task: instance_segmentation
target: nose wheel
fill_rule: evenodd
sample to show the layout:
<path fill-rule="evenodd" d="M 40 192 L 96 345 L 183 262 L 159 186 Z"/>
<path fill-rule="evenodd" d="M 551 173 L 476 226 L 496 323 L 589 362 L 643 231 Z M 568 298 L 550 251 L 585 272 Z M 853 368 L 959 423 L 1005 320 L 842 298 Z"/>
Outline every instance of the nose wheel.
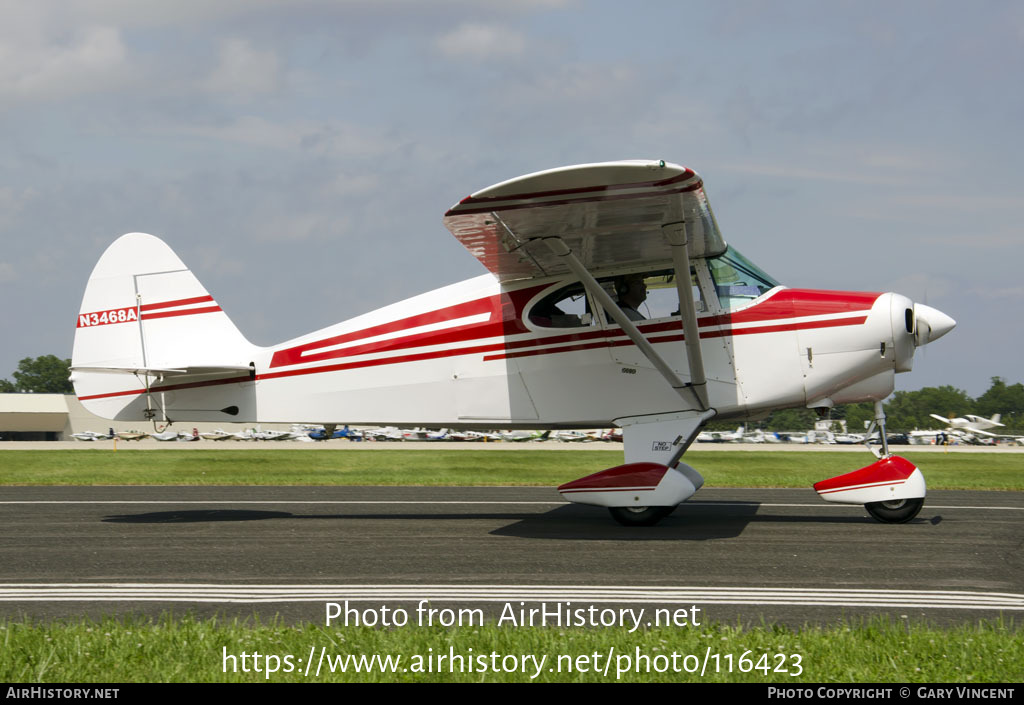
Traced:
<path fill-rule="evenodd" d="M 924 498 L 913 498 L 867 503 L 863 506 L 873 518 L 883 523 L 905 523 L 917 516 L 923 506 Z"/>
<path fill-rule="evenodd" d="M 675 509 L 674 505 L 667 507 L 609 507 L 610 512 L 615 521 L 624 526 L 652 526 L 656 524 L 663 518 L 669 515 Z"/>

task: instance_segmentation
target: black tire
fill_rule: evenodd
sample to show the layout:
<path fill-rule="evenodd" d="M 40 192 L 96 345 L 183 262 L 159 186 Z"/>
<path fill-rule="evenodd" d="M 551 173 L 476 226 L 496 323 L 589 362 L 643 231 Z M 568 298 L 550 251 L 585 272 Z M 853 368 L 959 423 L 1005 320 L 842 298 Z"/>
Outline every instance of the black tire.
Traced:
<path fill-rule="evenodd" d="M 868 503 L 863 506 L 877 521 L 884 523 L 904 523 L 908 522 L 917 516 L 924 504 L 924 498 L 915 498 L 890 501 Z"/>
<path fill-rule="evenodd" d="M 609 510 L 613 518 L 621 525 L 630 527 L 641 526 L 652 526 L 671 513 L 676 507 L 610 507 Z"/>

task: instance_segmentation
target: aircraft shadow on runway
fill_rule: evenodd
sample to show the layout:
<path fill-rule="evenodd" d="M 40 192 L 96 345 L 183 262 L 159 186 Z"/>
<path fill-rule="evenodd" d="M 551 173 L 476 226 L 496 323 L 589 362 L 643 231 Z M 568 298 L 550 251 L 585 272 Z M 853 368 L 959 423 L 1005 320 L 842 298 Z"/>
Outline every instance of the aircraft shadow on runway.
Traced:
<path fill-rule="evenodd" d="M 102 521 L 106 523 L 135 524 L 182 524 L 279 520 L 360 521 L 456 521 L 511 522 L 497 529 L 483 529 L 492 535 L 535 539 L 576 540 L 688 540 L 697 541 L 737 537 L 752 523 L 875 524 L 868 516 L 828 516 L 793 513 L 759 514 L 761 505 L 756 502 L 703 502 L 699 504 L 683 505 L 654 527 L 624 527 L 616 524 L 603 509 L 573 505 L 562 506 L 543 513 L 509 512 L 437 512 L 298 514 L 282 511 L 214 509 L 208 510 L 182 510 L 105 516 Z M 919 518 L 911 524 L 938 524 L 937 518 L 930 520 Z"/>
<path fill-rule="evenodd" d="M 699 505 L 682 505 L 654 527 L 626 527 L 616 524 L 605 511 L 593 507 L 571 506 L 561 507 L 540 515 L 531 515 L 516 523 L 491 532 L 496 535 L 544 539 L 604 540 L 632 540 L 636 541 L 677 540 L 700 541 L 739 537 L 751 523 L 781 523 L 833 525 L 849 524 L 853 525 L 876 524 L 874 520 L 866 516 L 834 516 L 787 514 L 760 514 L 761 503 L 703 502 Z"/>

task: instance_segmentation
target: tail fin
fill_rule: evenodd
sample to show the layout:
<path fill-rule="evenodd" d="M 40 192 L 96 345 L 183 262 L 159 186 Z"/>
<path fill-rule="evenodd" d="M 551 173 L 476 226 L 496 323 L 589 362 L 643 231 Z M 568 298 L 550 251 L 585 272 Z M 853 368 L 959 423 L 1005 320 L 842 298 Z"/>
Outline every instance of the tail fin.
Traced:
<path fill-rule="evenodd" d="M 165 243 L 149 234 L 133 233 L 120 237 L 104 252 L 89 278 L 78 317 L 72 359 L 72 380 L 78 397 L 91 412 L 110 419 L 139 420 L 150 418 L 173 420 L 170 407 L 178 407 L 177 420 L 228 420 L 238 413 L 225 415 L 225 409 L 213 408 L 223 400 L 223 393 L 202 401 L 193 394 L 170 394 L 191 398 L 184 404 L 168 401 L 168 393 L 210 387 L 210 381 L 227 378 L 246 379 L 254 368 L 251 361 L 257 348 L 246 340 L 192 273 Z"/>

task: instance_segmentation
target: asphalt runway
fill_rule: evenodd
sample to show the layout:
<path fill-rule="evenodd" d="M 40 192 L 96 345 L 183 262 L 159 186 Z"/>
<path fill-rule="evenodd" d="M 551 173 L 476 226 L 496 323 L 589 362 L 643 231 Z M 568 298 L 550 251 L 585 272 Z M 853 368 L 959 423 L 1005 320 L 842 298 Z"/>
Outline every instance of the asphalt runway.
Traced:
<path fill-rule="evenodd" d="M 324 623 L 327 603 L 348 601 L 361 609 L 414 607 L 423 599 L 440 608 L 469 603 L 492 612 L 507 604 L 570 601 L 575 605 L 699 607 L 702 620 L 734 623 L 829 624 L 845 617 L 882 616 L 947 625 L 1003 616 L 1019 624 L 1024 616 L 1024 561 L 1022 557 L 1024 492 L 932 491 L 920 516 L 907 525 L 883 525 L 872 520 L 862 508 L 823 503 L 811 490 L 705 488 L 656 527 L 628 528 L 615 525 L 605 509 L 566 504 L 553 488 L 272 487 L 4 487 L 0 493 L 0 616 L 44 618 L 161 613 L 244 616 Z"/>

